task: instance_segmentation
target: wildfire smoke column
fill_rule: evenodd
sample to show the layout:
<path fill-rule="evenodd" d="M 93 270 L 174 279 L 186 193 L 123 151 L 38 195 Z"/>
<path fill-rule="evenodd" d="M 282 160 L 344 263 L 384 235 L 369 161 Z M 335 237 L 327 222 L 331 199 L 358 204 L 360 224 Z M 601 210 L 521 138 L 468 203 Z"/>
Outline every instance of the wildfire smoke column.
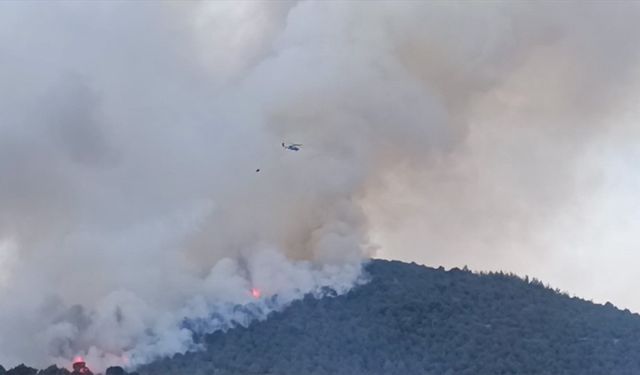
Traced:
<path fill-rule="evenodd" d="M 637 92 L 638 8 L 636 4 L 524 2 L 465 3 L 461 2 L 319 2 L 315 1 L 82 3 L 65 1 L 45 4 L 0 2 L 0 299 L 0 363 L 63 364 L 81 354 L 96 372 L 113 365 L 136 365 L 160 357 L 196 348 L 191 335 L 226 328 L 234 322 L 244 324 L 311 292 L 319 297 L 326 286 L 342 294 L 363 280 L 362 263 L 374 254 L 449 262 L 489 260 L 497 267 L 531 273 L 514 259 L 540 259 L 538 248 L 558 249 L 572 240 L 554 231 L 558 212 L 581 213 L 592 192 L 587 186 L 602 159 L 583 159 L 603 133 L 611 138 L 610 151 L 638 135 L 634 127 L 604 121 Z M 301 142 L 304 146 L 298 153 L 282 149 L 282 140 Z M 617 273 L 631 275 L 630 262 Z M 621 204 L 606 212 L 615 218 Z M 425 250 L 410 252 L 412 242 Z"/>

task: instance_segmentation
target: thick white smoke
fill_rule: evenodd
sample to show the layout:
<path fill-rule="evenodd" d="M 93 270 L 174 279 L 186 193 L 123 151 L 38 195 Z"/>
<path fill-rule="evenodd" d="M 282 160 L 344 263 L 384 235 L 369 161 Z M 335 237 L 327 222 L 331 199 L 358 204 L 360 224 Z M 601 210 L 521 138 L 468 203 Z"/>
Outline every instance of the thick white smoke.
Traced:
<path fill-rule="evenodd" d="M 210 331 L 263 316 L 306 293 L 322 294 L 325 286 L 344 293 L 361 279 L 361 262 L 376 251 L 375 239 L 398 247 L 385 247 L 381 254 L 442 262 L 488 258 L 491 268 L 516 264 L 513 260 L 545 256 L 561 240 L 551 229 L 579 214 L 582 200 L 594 195 L 588 178 L 611 153 L 601 157 L 591 152 L 605 132 L 614 146 L 634 128 L 607 121 L 612 110 L 620 109 L 635 91 L 639 8 L 634 4 L 494 2 L 220 2 L 111 2 L 1 3 L 0 8 L 0 293 L 0 363 L 44 365 L 83 353 L 95 368 L 121 363 L 138 364 L 159 356 L 195 348 L 190 330 Z M 298 153 L 282 150 L 280 141 L 302 142 L 305 148 Z M 261 288 L 262 298 L 252 298 L 251 288 Z"/>

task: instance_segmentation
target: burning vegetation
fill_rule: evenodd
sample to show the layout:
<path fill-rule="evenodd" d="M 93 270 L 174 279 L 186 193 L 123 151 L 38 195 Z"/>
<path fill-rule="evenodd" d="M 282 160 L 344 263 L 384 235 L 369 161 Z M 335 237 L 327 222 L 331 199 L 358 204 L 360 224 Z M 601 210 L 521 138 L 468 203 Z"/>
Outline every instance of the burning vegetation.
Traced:
<path fill-rule="evenodd" d="M 251 290 L 251 294 L 255 299 L 259 299 L 262 295 L 260 289 L 256 288 L 252 288 Z"/>
<path fill-rule="evenodd" d="M 77 357 L 74 361 L 72 366 L 73 370 L 71 373 L 73 375 L 93 375 L 93 372 L 87 367 L 86 363 L 81 357 Z"/>

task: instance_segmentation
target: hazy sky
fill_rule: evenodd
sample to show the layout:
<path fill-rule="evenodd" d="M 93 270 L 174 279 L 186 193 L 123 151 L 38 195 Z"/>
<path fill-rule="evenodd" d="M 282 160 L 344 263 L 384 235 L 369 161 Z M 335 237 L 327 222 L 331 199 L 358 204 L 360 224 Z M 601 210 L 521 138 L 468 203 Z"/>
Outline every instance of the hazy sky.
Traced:
<path fill-rule="evenodd" d="M 89 355 L 97 366 L 142 361 L 191 348 L 190 335 L 179 326 L 183 319 L 205 318 L 215 311 L 224 321 L 237 318 L 226 306 L 252 301 L 250 288 L 260 286 L 264 296 L 281 295 L 283 303 L 328 285 L 345 292 L 360 279 L 360 263 L 372 256 L 479 270 L 503 270 L 538 278 L 572 294 L 640 311 L 637 274 L 640 219 L 640 153 L 638 44 L 640 7 L 634 2 L 470 2 L 366 1 L 62 2 L 0 2 L 0 299 L 0 364 L 65 362 L 77 354 Z M 282 149 L 281 141 L 304 143 L 300 153 Z"/>

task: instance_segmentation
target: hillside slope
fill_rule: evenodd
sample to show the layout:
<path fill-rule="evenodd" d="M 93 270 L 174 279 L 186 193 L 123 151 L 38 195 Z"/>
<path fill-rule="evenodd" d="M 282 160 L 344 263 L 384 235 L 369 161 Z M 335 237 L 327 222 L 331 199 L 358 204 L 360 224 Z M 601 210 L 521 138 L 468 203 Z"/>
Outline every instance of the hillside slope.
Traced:
<path fill-rule="evenodd" d="M 138 370 L 144 375 L 257 374 L 346 374 L 472 374 L 476 375 L 519 374 L 600 374 L 605 375 L 640 374 L 640 316 L 620 310 L 609 304 L 603 306 L 567 296 L 545 287 L 539 282 L 502 274 L 481 275 L 457 269 L 448 271 L 394 261 L 374 260 L 366 267 L 372 281 L 342 296 L 316 299 L 310 297 L 294 303 L 285 311 L 273 314 L 266 321 L 256 322 L 245 328 L 238 328 L 206 336 L 207 350 L 160 360 Z"/>

